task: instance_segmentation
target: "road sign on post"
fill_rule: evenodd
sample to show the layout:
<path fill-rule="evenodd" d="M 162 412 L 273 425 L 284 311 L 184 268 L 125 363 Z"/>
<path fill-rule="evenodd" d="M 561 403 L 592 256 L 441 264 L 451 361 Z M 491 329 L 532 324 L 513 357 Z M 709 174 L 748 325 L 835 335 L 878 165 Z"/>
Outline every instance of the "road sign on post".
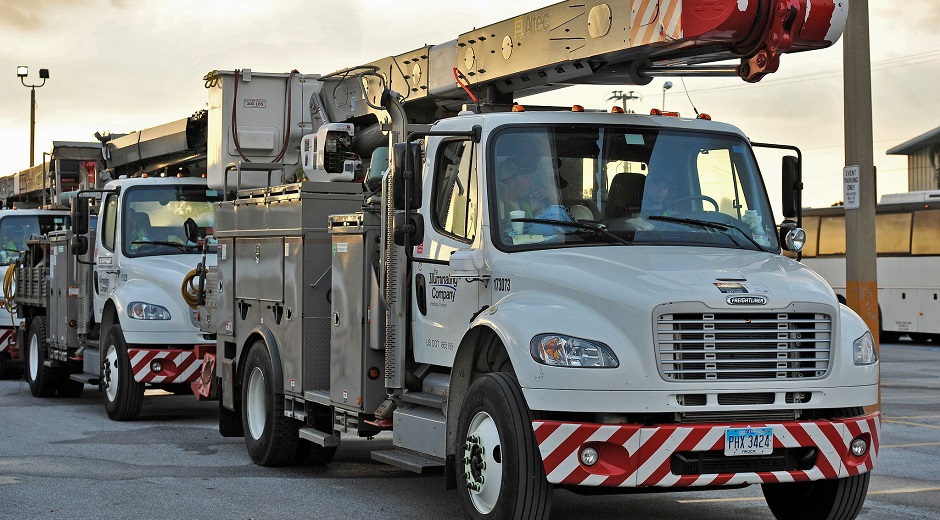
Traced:
<path fill-rule="evenodd" d="M 858 209 L 860 204 L 859 197 L 859 180 L 860 168 L 856 164 L 855 166 L 848 166 L 844 168 L 844 191 L 843 204 L 845 209 Z"/>

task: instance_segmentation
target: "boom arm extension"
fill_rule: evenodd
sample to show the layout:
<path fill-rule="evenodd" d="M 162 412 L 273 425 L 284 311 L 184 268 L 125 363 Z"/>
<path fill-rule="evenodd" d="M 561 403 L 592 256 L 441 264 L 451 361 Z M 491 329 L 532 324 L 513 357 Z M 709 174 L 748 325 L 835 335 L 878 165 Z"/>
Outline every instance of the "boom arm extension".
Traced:
<path fill-rule="evenodd" d="M 469 87 L 486 101 L 497 102 L 575 84 L 648 84 L 654 75 L 735 74 L 752 83 L 777 70 L 781 54 L 830 47 L 842 35 L 847 16 L 848 0 L 610 0 L 606 2 L 565 1 L 459 35 L 455 40 L 367 63 L 378 72 L 369 81 L 401 93 L 406 104 L 439 105 L 468 98 L 453 76 L 455 68 L 464 76 Z M 740 64 L 702 67 L 707 64 L 737 59 Z"/>

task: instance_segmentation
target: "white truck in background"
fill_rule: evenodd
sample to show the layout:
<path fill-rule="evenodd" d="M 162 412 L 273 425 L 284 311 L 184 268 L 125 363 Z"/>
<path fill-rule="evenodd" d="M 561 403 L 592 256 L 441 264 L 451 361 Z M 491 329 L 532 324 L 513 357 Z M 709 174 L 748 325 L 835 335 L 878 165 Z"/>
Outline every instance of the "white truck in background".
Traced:
<path fill-rule="evenodd" d="M 19 316 L 24 322 L 21 340 L 30 360 L 26 374 L 31 391 L 36 397 L 80 395 L 86 383 L 98 386 L 104 391 L 108 416 L 115 420 L 134 420 L 141 414 L 145 386 L 163 388 L 173 392 L 190 392 L 190 384 L 198 378 L 203 353 L 196 349 L 211 347 L 211 342 L 198 328 L 194 313 L 188 308 L 179 287 L 207 246 L 201 238 L 213 225 L 213 204 L 221 199 L 220 193 L 205 186 L 205 111 L 194 116 L 125 136 L 101 138 L 102 161 L 107 168 L 97 175 L 98 185 L 81 190 L 73 203 L 70 229 L 50 232 L 29 243 L 17 266 L 15 299 Z M 96 201 L 97 219 L 91 217 L 91 200 Z"/>
<path fill-rule="evenodd" d="M 415 471 L 444 466 L 446 486 L 456 487 L 468 518 L 546 518 L 555 486 L 584 492 L 687 490 L 759 484 L 775 517 L 853 519 L 862 508 L 879 447 L 880 413 L 865 410 L 878 404 L 878 360 L 873 338 L 861 318 L 840 303 L 821 277 L 780 253 L 800 250 L 800 154 L 783 158 L 784 219 L 778 229 L 749 140 L 739 129 L 708 119 L 537 108 L 515 104 L 513 97 L 579 83 L 645 83 L 654 75 L 735 73 L 751 82 L 775 70 L 780 54 L 830 46 L 842 33 L 848 4 L 768 1 L 696 4 L 678 1 L 623 3 L 563 2 L 459 35 L 455 40 L 325 75 L 217 71 L 209 80 L 209 186 L 233 195 L 216 206 L 217 267 L 205 271 L 197 308 L 202 329 L 217 336 L 216 353 L 206 356 L 202 395 L 220 397 L 220 433 L 244 436 L 250 458 L 260 465 L 330 462 L 345 433 L 367 438 L 391 429 L 393 449 L 373 452 L 374 459 Z M 671 200 L 652 201 L 653 183 L 668 183 Z M 545 193 L 539 213 L 517 197 Z M 712 62 L 740 57 L 731 70 Z"/>
<path fill-rule="evenodd" d="M 2 298 L 0 308 L 0 376 L 17 374 L 24 362 L 21 346 L 17 342 L 17 329 L 22 326 L 22 321 L 16 317 L 14 292 L 15 288 L 15 264 L 21 252 L 26 251 L 26 239 L 68 228 L 68 198 L 84 183 L 93 182 L 100 156 L 100 143 L 53 141 L 51 150 L 43 164 L 0 178 L 0 199 L 4 209 L 0 209 L 0 269 L 3 273 Z"/>

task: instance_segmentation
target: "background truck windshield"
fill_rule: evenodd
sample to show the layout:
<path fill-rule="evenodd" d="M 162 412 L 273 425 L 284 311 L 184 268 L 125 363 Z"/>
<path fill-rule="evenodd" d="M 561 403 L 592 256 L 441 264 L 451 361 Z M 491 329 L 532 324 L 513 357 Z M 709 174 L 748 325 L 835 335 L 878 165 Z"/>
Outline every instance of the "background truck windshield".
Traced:
<path fill-rule="evenodd" d="M 183 223 L 192 218 L 201 235 L 211 234 L 214 226 L 213 205 L 221 198 L 217 191 L 198 186 L 161 186 L 157 187 L 136 187 L 129 190 L 124 200 L 123 210 L 123 248 L 127 257 L 197 253 L 201 251 L 200 244 L 187 239 Z"/>
<path fill-rule="evenodd" d="M 62 230 L 66 228 L 68 223 L 68 217 L 64 215 L 46 215 L 36 214 L 11 215 L 5 216 L 0 221 L 0 265 L 9 265 L 15 262 L 21 252 L 26 249 L 26 240 L 44 235 L 52 231 Z"/>
<path fill-rule="evenodd" d="M 529 248 L 606 244 L 689 245 L 779 251 L 773 218 L 760 175 L 748 143 L 733 135 L 626 127 L 571 127 L 509 128 L 494 136 L 489 159 L 491 207 L 495 243 L 506 250 Z"/>

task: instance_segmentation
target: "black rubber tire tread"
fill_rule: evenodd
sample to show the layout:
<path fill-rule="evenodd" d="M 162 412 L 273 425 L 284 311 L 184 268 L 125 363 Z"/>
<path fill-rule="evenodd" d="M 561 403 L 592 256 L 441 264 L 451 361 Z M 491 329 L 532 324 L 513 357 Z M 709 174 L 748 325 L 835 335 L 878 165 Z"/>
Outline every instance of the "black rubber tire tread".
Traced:
<path fill-rule="evenodd" d="M 329 463 L 334 459 L 338 446 L 324 447 L 303 439 L 299 440 L 295 458 L 298 464 L 312 466 L 321 466 Z"/>
<path fill-rule="evenodd" d="M 496 372 L 483 375 L 473 382 L 461 407 L 458 420 L 457 459 L 463 459 L 463 447 L 466 441 L 469 424 L 478 411 L 486 411 L 496 423 L 499 432 L 503 471 L 502 484 L 496 506 L 487 514 L 481 514 L 473 505 L 461 462 L 455 466 L 458 489 L 465 514 L 472 519 L 541 519 L 550 518 L 553 488 L 547 481 L 532 426 L 533 414 L 528 408 L 515 376 L 504 372 Z"/>
<path fill-rule="evenodd" d="M 219 400 L 219 432 L 221 436 L 230 438 L 235 437 L 244 437 L 244 430 L 240 411 L 235 411 L 229 410 L 223 407 L 221 397 Z"/>
<path fill-rule="evenodd" d="M 895 343 L 899 341 L 900 337 L 900 333 L 892 331 L 891 332 L 882 330 L 879 333 L 879 343 Z"/>
<path fill-rule="evenodd" d="M 137 382 L 134 378 L 130 363 L 126 342 L 119 324 L 114 324 L 109 328 L 104 345 L 101 351 L 104 360 L 109 346 L 114 345 L 117 351 L 118 361 L 118 391 L 114 402 L 107 400 L 107 393 L 105 393 L 106 400 L 105 405 L 109 418 L 116 421 L 133 421 L 139 418 L 142 407 L 145 387 L 145 383 Z"/>
<path fill-rule="evenodd" d="M 56 388 L 60 371 L 55 367 L 48 367 L 43 364 L 48 356 L 48 348 L 46 340 L 47 329 L 45 316 L 36 316 L 31 320 L 27 336 L 27 342 L 25 352 L 25 374 L 31 392 L 33 396 L 42 398 L 55 396 Z M 38 367 L 36 377 L 34 380 L 29 367 L 30 345 L 35 336 L 38 353 Z"/>
<path fill-rule="evenodd" d="M 766 502 L 777 520 L 854 520 L 860 513 L 867 495 L 871 474 L 867 472 L 862 474 L 837 480 L 824 480 L 809 482 L 763 484 L 762 488 Z"/>
<path fill-rule="evenodd" d="M 284 415 L 284 399 L 274 386 L 272 363 L 263 340 L 258 340 L 252 346 L 247 356 L 243 373 L 242 392 L 242 418 L 247 451 L 254 462 L 262 466 L 281 466 L 294 463 L 297 451 L 300 423 Z M 255 440 L 251 434 L 249 426 L 248 394 L 250 377 L 255 368 L 260 368 L 265 379 L 266 399 L 266 421 L 260 439 Z"/>
<path fill-rule="evenodd" d="M 70 380 L 67 373 L 63 373 L 60 377 L 57 387 L 57 392 L 59 397 L 68 398 L 78 398 L 82 395 L 85 385 L 83 382 Z"/>

